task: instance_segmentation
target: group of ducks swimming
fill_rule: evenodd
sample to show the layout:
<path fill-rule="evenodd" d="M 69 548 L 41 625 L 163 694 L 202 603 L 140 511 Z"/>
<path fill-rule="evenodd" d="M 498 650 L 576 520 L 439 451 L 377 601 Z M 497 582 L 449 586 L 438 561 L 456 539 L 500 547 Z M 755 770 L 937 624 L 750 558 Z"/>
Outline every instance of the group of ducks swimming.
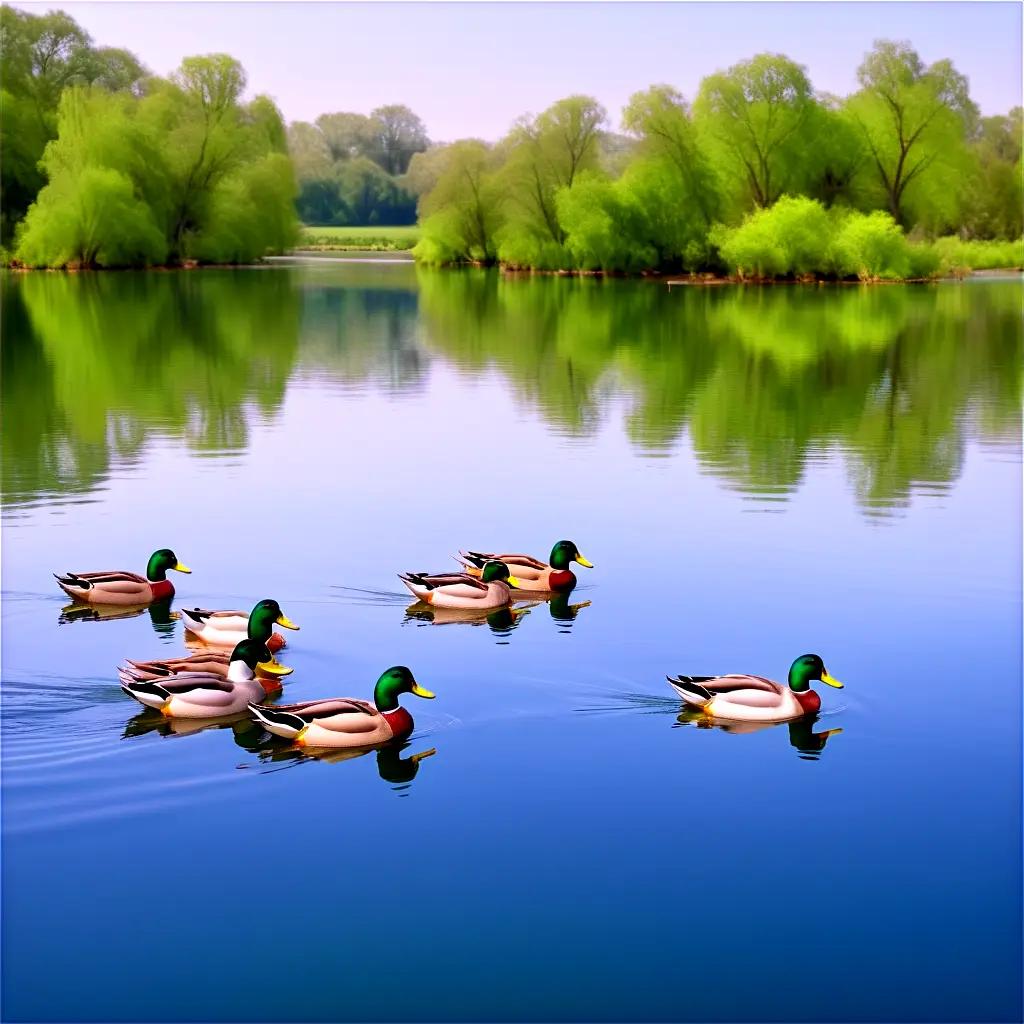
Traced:
<path fill-rule="evenodd" d="M 406 739 L 413 731 L 413 718 L 399 702 L 404 693 L 431 699 L 436 695 L 419 684 L 405 665 L 388 668 L 376 682 L 372 702 L 351 698 L 329 698 L 284 705 L 266 703 L 281 692 L 281 678 L 293 672 L 274 656 L 286 643 L 273 626 L 299 630 L 274 599 L 263 599 L 250 612 L 198 609 L 180 611 L 187 632 L 204 643 L 204 651 L 187 657 L 147 661 L 129 661 L 117 671 L 124 692 L 170 719 L 215 719 L 249 711 L 267 731 L 304 748 L 370 748 Z M 572 541 L 562 540 L 555 544 L 546 563 L 529 555 L 460 551 L 461 573 L 399 573 L 399 577 L 415 597 L 431 607 L 469 611 L 496 609 L 510 604 L 517 590 L 539 597 L 570 591 L 577 583 L 572 564 L 593 568 Z M 792 720 L 818 712 L 822 702 L 810 684 L 816 680 L 841 689 L 817 654 L 806 654 L 793 661 L 786 685 L 756 675 L 668 676 L 668 682 L 684 702 L 712 720 L 768 724 Z M 74 601 L 94 605 L 142 607 L 175 595 L 167 571 L 190 572 L 170 549 L 159 549 L 150 557 L 145 576 L 125 571 L 54 574 L 59 585 Z"/>

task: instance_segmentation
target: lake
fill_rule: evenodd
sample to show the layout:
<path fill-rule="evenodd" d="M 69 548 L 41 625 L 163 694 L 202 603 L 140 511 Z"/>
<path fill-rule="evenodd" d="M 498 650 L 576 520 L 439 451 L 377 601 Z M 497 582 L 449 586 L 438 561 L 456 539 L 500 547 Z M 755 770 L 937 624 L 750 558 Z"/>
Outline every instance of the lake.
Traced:
<path fill-rule="evenodd" d="M 316 261 L 202 272 L 3 276 L 3 995 L 7 1021 L 620 1020 L 1020 1020 L 1021 1007 L 1021 278 L 889 287 L 667 288 L 657 281 L 510 277 L 479 271 L 424 272 L 407 262 Z M 144 568 L 151 551 L 168 545 L 194 573 L 175 577 L 175 607 L 243 608 L 273 596 L 302 630 L 288 635 L 285 701 L 371 693 L 385 667 L 406 663 L 437 700 L 404 699 L 417 725 L 407 746 L 353 759 L 303 757 L 247 720 L 175 729 L 122 694 L 114 669 L 123 660 L 185 654 L 182 624 L 165 608 L 101 620 L 68 611 L 51 571 Z M 564 536 L 594 562 L 571 595 L 471 623 L 413 611 L 398 570 L 452 570 L 458 548 L 546 553 Z M 846 689 L 823 687 L 819 719 L 746 731 L 706 726 L 683 712 L 664 675 L 749 671 L 780 679 L 801 653 L 818 652 Z"/>

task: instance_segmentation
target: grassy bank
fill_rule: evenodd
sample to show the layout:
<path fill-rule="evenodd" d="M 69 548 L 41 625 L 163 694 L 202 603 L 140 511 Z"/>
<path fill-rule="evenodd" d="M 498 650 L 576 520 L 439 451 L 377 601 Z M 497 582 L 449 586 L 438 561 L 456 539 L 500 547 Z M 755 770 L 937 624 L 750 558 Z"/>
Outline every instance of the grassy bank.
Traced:
<path fill-rule="evenodd" d="M 326 226 L 322 227 L 304 226 L 301 230 L 297 249 L 309 251 L 345 251 L 349 250 L 372 251 L 404 251 L 412 249 L 419 240 L 420 234 L 418 225 L 400 226 L 357 227 L 351 226 Z"/>

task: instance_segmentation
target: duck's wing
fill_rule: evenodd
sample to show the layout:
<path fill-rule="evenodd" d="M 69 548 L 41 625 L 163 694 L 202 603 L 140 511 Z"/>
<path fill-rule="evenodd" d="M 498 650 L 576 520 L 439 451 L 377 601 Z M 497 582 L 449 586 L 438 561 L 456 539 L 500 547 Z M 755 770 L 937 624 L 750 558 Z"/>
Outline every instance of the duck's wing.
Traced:
<path fill-rule="evenodd" d="M 148 678 L 153 679 L 172 676 L 185 672 L 211 672 L 220 676 L 225 676 L 230 660 L 230 655 L 226 652 L 206 652 L 183 658 L 144 661 L 126 660 L 127 670 L 137 678 Z"/>
<path fill-rule="evenodd" d="M 266 728 L 273 733 L 288 738 L 293 738 L 306 726 L 315 723 L 322 728 L 351 735 L 376 732 L 380 727 L 381 714 L 371 703 L 347 698 L 334 698 L 287 705 L 269 705 L 250 703 L 249 708 Z"/>
<path fill-rule="evenodd" d="M 487 592 L 488 588 L 481 580 L 466 573 L 431 574 L 410 572 L 399 575 L 408 584 L 428 590 L 433 590 L 441 588 L 466 587 L 470 588 L 471 596 L 476 596 L 479 591 Z"/>
<path fill-rule="evenodd" d="M 667 680 L 685 702 L 703 708 L 714 698 L 721 695 L 737 702 L 751 706 L 773 706 L 778 700 L 781 689 L 780 685 L 763 677 L 740 674 L 718 676 L 695 676 L 681 675 L 674 677 L 668 676 Z"/>
<path fill-rule="evenodd" d="M 482 569 L 483 565 L 488 561 L 495 560 L 529 567 L 541 571 L 549 568 L 548 564 L 526 554 L 515 554 L 483 553 L 471 551 L 460 551 L 460 555 L 463 561 L 472 565 L 478 569 Z"/>
<path fill-rule="evenodd" d="M 59 585 L 66 590 L 90 591 L 95 588 L 100 588 L 110 593 L 136 594 L 150 586 L 145 577 L 125 571 L 107 571 L 103 572 L 53 574 Z"/>
<path fill-rule="evenodd" d="M 223 708 L 233 703 L 234 684 L 214 674 L 198 672 L 189 672 L 157 681 L 133 679 L 124 669 L 119 672 L 122 688 L 128 693 L 149 706 L 159 708 L 175 697 L 185 698 L 189 703 L 209 710 L 211 716 L 217 715 Z"/>

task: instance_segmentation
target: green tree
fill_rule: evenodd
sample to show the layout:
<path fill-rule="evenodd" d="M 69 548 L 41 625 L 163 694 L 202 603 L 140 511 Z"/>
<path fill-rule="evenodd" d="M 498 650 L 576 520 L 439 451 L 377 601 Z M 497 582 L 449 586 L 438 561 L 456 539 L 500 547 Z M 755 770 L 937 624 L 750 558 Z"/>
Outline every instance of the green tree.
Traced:
<path fill-rule="evenodd" d="M 1024 229 L 1024 205 L 1022 199 L 1021 139 L 1022 133 L 1022 107 L 1012 108 L 1008 115 L 981 118 L 970 148 L 976 164 L 964 197 L 964 216 L 961 231 L 968 237 L 987 239 L 1017 239 Z"/>
<path fill-rule="evenodd" d="M 246 262 L 290 244 L 294 230 L 294 175 L 280 115 L 271 101 L 261 96 L 244 106 L 237 101 L 245 79 L 241 67 L 228 56 L 187 58 L 172 81 L 151 80 L 145 96 L 110 92 L 99 86 L 72 86 L 63 92 L 56 121 L 57 135 L 45 149 L 42 164 L 49 182 L 29 210 L 18 238 L 17 257 L 33 265 L 135 265 L 189 259 L 222 262 Z"/>
<path fill-rule="evenodd" d="M 606 111 L 596 100 L 585 96 L 572 96 L 557 102 L 535 118 L 522 118 L 502 144 L 507 157 L 503 173 L 503 181 L 509 195 L 509 212 L 499 249 L 503 258 L 510 262 L 541 267 L 559 264 L 566 236 L 558 220 L 554 194 L 561 188 L 570 188 L 582 171 L 598 171 L 600 133 L 607 119 Z"/>
<path fill-rule="evenodd" d="M 418 257 L 430 263 L 450 263 L 470 260 L 490 264 L 497 259 L 497 236 L 503 221 L 504 195 L 495 174 L 495 156 L 492 148 L 480 140 L 466 139 L 437 150 L 439 155 L 429 173 L 437 179 L 419 203 L 423 237 L 416 250 Z"/>
<path fill-rule="evenodd" d="M 948 219 L 953 216 L 959 181 L 967 166 L 966 136 L 976 117 L 976 109 L 969 96 L 967 82 L 948 60 L 940 60 L 926 67 L 908 42 L 877 41 L 856 72 L 861 89 L 847 101 L 847 110 L 860 131 L 869 155 L 870 174 L 885 208 L 901 227 L 924 217 L 926 203 Z"/>
<path fill-rule="evenodd" d="M 429 141 L 423 121 L 408 106 L 394 104 L 379 107 L 371 112 L 370 118 L 373 141 L 373 151 L 368 154 L 389 174 L 395 176 L 405 173 L 414 154 L 428 149 Z"/>
<path fill-rule="evenodd" d="M 761 54 L 703 80 L 694 107 L 694 117 L 703 142 L 719 170 L 723 181 L 737 192 L 742 208 L 771 206 L 784 192 L 799 192 L 804 176 L 803 162 L 811 143 L 810 130 L 813 126 L 814 95 L 804 68 L 782 55 Z"/>
<path fill-rule="evenodd" d="M 371 118 L 361 114 L 349 112 L 338 112 L 319 115 L 315 123 L 333 162 L 350 159 L 360 156 L 370 156 L 373 150 L 376 135 L 375 126 Z"/>
<path fill-rule="evenodd" d="M 34 15 L 6 6 L 0 7 L 0 241 L 7 244 L 14 228 L 46 181 L 38 165 L 47 142 L 56 135 L 57 110 L 62 91 L 74 84 L 93 84 L 111 90 L 139 91 L 146 72 L 136 58 L 125 50 L 93 47 L 89 35 L 65 12 L 52 11 L 44 15 Z"/>

